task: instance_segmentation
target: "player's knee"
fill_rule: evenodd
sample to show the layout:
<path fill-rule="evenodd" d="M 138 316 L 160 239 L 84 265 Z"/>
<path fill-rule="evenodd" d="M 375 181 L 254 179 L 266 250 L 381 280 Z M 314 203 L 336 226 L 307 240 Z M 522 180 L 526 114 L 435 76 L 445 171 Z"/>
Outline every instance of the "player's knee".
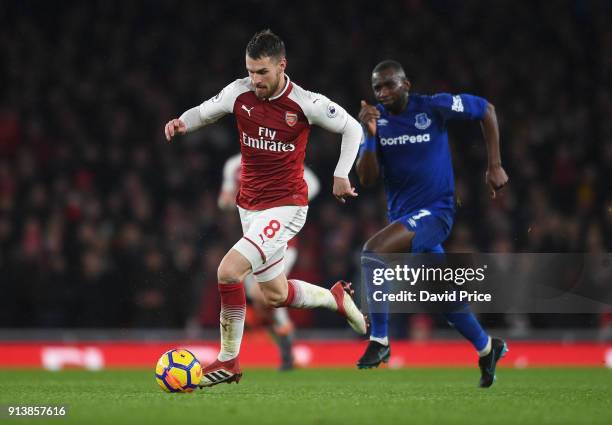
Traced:
<path fill-rule="evenodd" d="M 284 306 L 287 298 L 287 294 L 277 288 L 271 287 L 265 287 L 267 288 L 262 288 L 263 300 L 268 307 L 274 308 Z"/>
<path fill-rule="evenodd" d="M 381 245 L 376 237 L 374 237 L 367 240 L 363 246 L 362 251 L 365 252 L 381 253 Z"/>
<path fill-rule="evenodd" d="M 241 276 L 238 270 L 230 264 L 222 262 L 218 268 L 217 273 L 217 278 L 219 283 L 229 284 L 241 282 Z"/>
<path fill-rule="evenodd" d="M 286 300 L 286 296 L 284 296 L 279 292 L 274 291 L 276 292 L 269 292 L 265 294 L 265 301 L 267 306 L 275 308 L 284 306 Z"/>

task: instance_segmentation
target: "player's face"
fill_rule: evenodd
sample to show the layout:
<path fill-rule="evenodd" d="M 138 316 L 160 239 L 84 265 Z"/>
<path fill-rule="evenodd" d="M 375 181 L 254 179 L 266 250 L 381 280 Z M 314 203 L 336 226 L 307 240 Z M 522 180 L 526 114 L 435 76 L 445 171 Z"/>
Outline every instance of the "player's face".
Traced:
<path fill-rule="evenodd" d="M 285 58 L 280 59 L 269 57 L 263 57 L 258 59 L 254 59 L 246 55 L 246 68 L 252 83 L 255 88 L 255 94 L 260 99 L 266 99 L 271 97 L 278 91 L 281 78 L 285 70 L 287 62 Z"/>
<path fill-rule="evenodd" d="M 376 98 L 385 108 L 394 112 L 401 112 L 406 104 L 410 87 L 410 82 L 402 75 L 400 75 L 392 70 L 384 70 L 384 71 L 372 73 L 372 87 Z"/>

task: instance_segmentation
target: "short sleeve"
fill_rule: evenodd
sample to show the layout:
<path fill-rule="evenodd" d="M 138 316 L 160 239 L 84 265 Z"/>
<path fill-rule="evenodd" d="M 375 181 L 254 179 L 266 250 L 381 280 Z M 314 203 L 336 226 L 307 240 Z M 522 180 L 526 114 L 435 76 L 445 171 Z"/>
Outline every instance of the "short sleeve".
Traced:
<path fill-rule="evenodd" d="M 451 120 L 455 119 L 462 120 L 480 120 L 484 118 L 488 103 L 486 99 L 476 96 L 468 94 L 463 94 L 453 95 L 446 93 L 440 93 L 430 97 L 430 103 L 433 109 L 439 113 L 445 120 Z"/>

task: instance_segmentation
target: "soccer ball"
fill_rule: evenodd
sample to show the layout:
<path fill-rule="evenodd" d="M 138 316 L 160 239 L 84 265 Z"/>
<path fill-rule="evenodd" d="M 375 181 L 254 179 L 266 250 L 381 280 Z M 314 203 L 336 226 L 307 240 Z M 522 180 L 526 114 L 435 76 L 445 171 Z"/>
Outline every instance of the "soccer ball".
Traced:
<path fill-rule="evenodd" d="M 165 392 L 191 392 L 196 388 L 202 377 L 202 369 L 201 365 L 194 355 L 190 351 L 183 349 L 173 349 L 163 354 L 158 361 L 156 367 L 156 381 Z"/>

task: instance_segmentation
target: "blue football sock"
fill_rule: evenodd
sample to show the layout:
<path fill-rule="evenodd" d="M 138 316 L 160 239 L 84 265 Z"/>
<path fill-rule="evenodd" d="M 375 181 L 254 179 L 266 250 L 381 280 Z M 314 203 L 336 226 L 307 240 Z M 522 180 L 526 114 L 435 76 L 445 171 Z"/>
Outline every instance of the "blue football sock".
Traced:
<path fill-rule="evenodd" d="M 482 327 L 474 314 L 470 310 L 466 305 L 460 312 L 445 313 L 444 315 L 449 324 L 455 328 L 460 334 L 470 341 L 477 351 L 482 351 L 488 344 L 489 337 Z"/>
<path fill-rule="evenodd" d="M 379 268 L 385 268 L 386 264 L 375 252 L 365 251 L 362 254 L 362 265 L 363 281 L 367 289 L 367 300 L 369 308 L 370 328 L 370 336 L 378 338 L 383 338 L 387 337 L 388 331 L 388 321 L 389 317 L 388 310 L 388 303 L 383 304 L 380 302 L 376 302 L 376 309 L 373 308 L 373 303 L 372 294 L 375 288 L 380 289 L 384 291 L 384 285 L 378 286 L 373 286 L 373 277 L 374 269 Z"/>

